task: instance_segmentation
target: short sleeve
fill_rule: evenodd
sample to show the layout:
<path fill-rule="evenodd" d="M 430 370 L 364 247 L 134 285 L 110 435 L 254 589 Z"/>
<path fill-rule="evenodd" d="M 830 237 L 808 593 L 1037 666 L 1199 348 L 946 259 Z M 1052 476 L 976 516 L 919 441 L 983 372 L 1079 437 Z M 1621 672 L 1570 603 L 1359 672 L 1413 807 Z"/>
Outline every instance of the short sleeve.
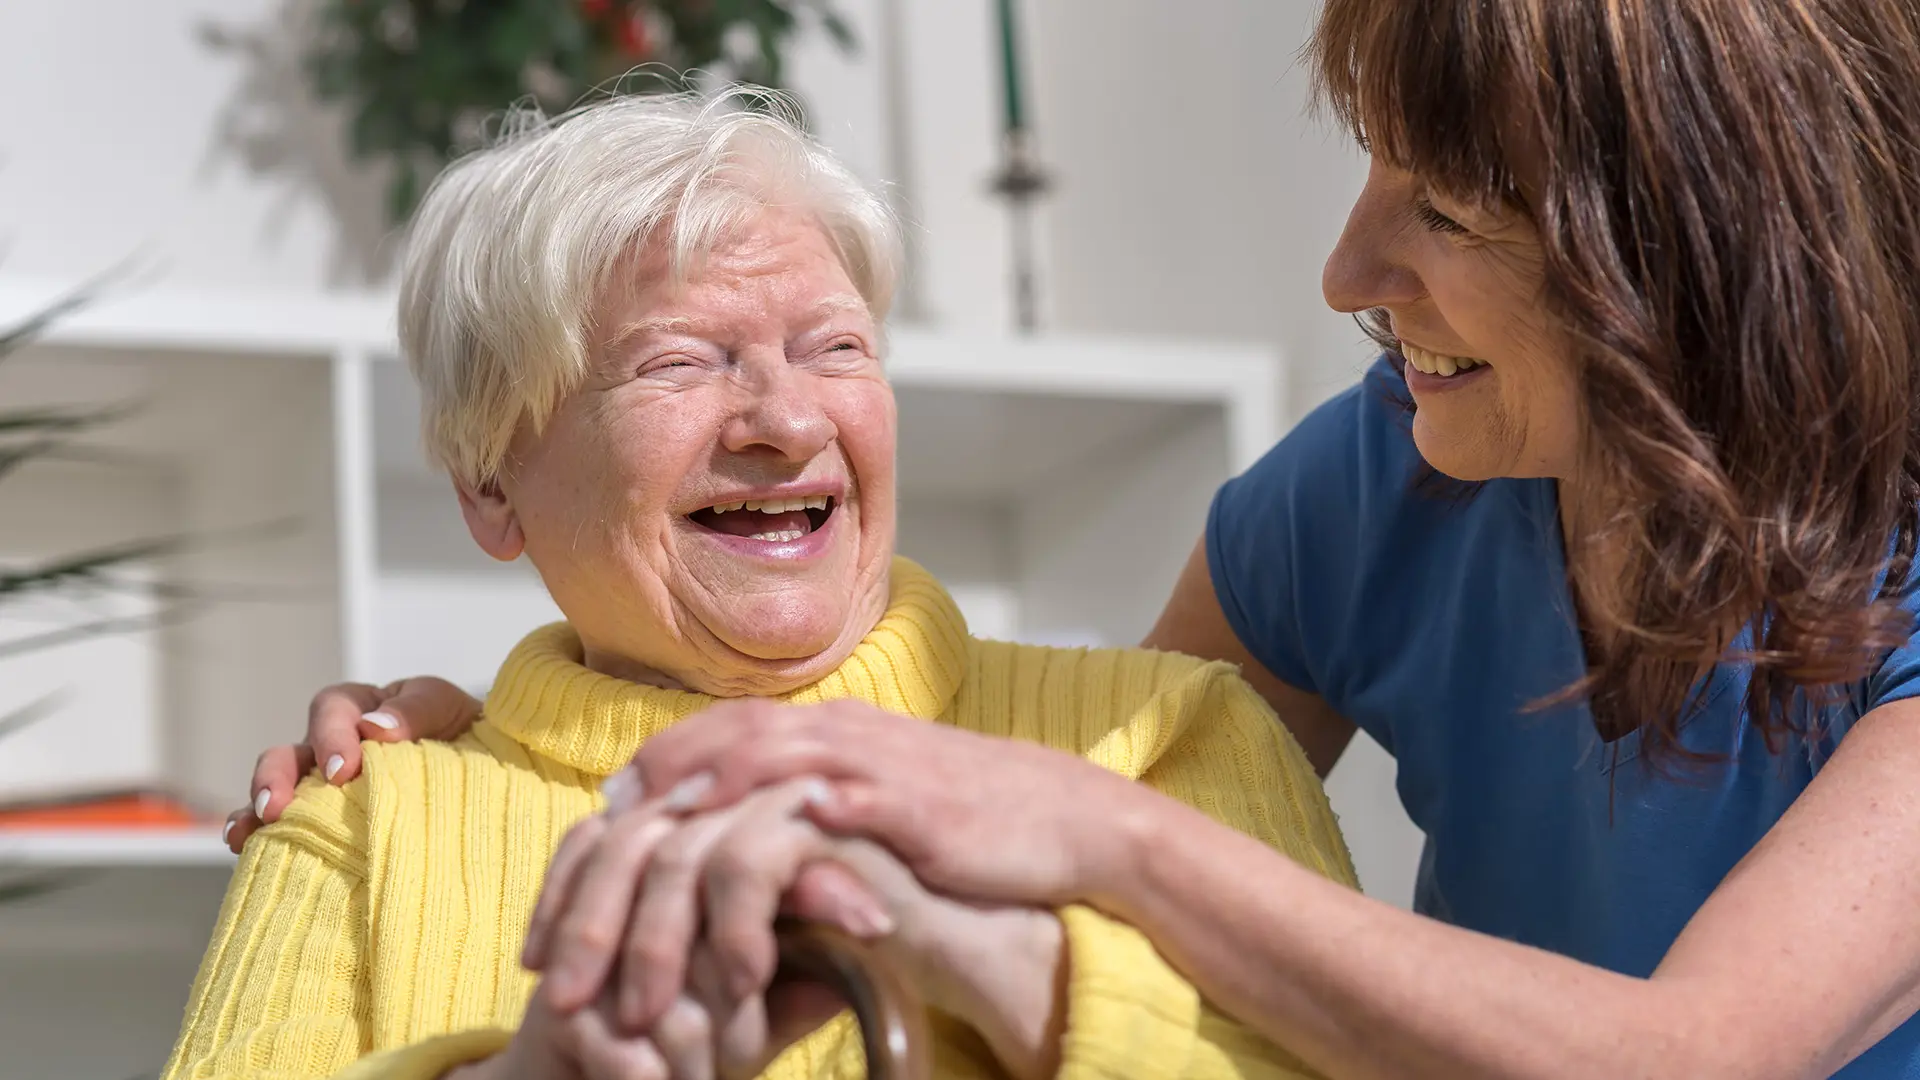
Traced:
<path fill-rule="evenodd" d="M 1213 501 L 1204 535 L 1208 564 L 1215 593 L 1228 622 L 1245 648 L 1275 676 L 1298 689 L 1326 696 L 1323 660 L 1315 646 L 1343 639 L 1370 548 L 1378 543 L 1377 528 L 1412 489 L 1419 475 L 1401 379 L 1383 358 L 1359 384 L 1318 407 L 1247 472 L 1223 485 Z"/>
<path fill-rule="evenodd" d="M 1907 590 L 1899 599 L 1899 607 L 1906 620 L 1908 639 L 1891 650 L 1868 681 L 1864 713 L 1885 704 L 1920 696 L 1920 636 L 1915 633 L 1920 626 L 1920 581 L 1910 581 Z"/>

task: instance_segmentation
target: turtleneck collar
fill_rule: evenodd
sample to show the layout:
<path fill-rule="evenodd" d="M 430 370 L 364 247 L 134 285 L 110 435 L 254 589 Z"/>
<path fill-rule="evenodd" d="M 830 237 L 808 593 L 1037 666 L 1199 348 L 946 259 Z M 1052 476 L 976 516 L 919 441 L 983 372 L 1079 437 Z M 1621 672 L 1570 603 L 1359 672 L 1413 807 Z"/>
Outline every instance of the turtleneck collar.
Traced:
<path fill-rule="evenodd" d="M 707 695 L 635 684 L 595 672 L 582 665 L 582 643 L 569 625 L 560 622 L 531 633 L 508 656 L 484 704 L 488 724 L 535 753 L 599 778 L 626 765 L 643 740 L 719 700 Z M 964 619 L 949 594 L 928 572 L 905 558 L 896 558 L 891 569 L 889 606 L 882 619 L 833 673 L 778 700 L 799 704 L 854 697 L 893 712 L 931 720 L 943 713 L 955 696 L 966 669 L 968 635 Z"/>

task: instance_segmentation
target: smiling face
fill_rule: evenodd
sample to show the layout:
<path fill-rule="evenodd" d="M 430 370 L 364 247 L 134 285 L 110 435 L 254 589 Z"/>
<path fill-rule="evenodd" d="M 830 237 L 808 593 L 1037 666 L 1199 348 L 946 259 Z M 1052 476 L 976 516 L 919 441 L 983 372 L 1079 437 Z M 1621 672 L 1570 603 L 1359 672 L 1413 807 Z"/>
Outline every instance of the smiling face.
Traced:
<path fill-rule="evenodd" d="M 494 556 L 511 559 L 524 549 L 585 645 L 589 667 L 622 677 L 727 696 L 782 693 L 816 680 L 838 666 L 884 614 L 895 531 L 894 481 L 895 405 L 878 353 L 878 328 L 823 232 L 803 214 L 768 210 L 711 251 L 693 281 L 675 286 L 662 251 L 643 250 L 617 275 L 597 306 L 592 372 L 537 432 L 528 424 L 515 436 L 498 490 L 461 493 L 474 538 Z"/>
<path fill-rule="evenodd" d="M 1323 276 L 1323 291 L 1330 306 L 1344 312 L 1384 311 L 1407 359 L 1406 378 L 1416 404 L 1413 434 L 1422 457 L 1440 472 L 1469 482 L 1504 476 L 1569 478 L 1577 467 L 1582 427 L 1576 368 L 1564 336 L 1555 332 L 1546 311 L 1543 249 L 1532 221 L 1513 208 L 1484 209 L 1448 199 L 1413 175 L 1376 161 Z"/>

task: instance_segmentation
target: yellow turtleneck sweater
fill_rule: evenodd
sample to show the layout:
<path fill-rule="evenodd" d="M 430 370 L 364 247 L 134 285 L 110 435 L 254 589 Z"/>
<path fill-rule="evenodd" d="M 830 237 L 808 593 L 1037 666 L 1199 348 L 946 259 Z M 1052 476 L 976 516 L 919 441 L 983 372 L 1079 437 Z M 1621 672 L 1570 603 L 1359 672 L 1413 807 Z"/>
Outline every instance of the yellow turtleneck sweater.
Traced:
<path fill-rule="evenodd" d="M 368 744 L 362 776 L 340 789 L 309 778 L 281 819 L 245 845 L 164 1077 L 314 1078 L 349 1073 L 363 1080 L 424 1080 L 504 1048 L 536 984 L 516 960 L 550 857 L 569 826 L 599 808 L 598 783 L 626 762 L 647 737 L 700 711 L 712 698 L 625 683 L 582 667 L 579 640 L 563 623 L 531 634 L 504 663 L 478 726 L 455 743 Z M 1141 650 L 1062 650 L 972 639 L 950 597 L 923 569 L 898 560 L 886 616 L 836 672 L 786 698 L 799 704 L 853 696 L 899 714 L 1066 749 L 1185 801 L 1333 879 L 1354 884 L 1353 870 L 1321 786 L 1300 750 L 1253 691 L 1226 665 Z M 1298 1061 L 1214 1011 L 1136 930 L 1083 907 L 1062 910 L 1070 975 L 1062 1077 L 1216 1078 L 1300 1076 Z M 764 1074 L 768 1080 L 851 1080 L 865 1075 L 857 1034 L 845 1015 L 791 1048 Z M 938 1075 L 991 1078 L 1000 1074 L 980 1040 L 950 1021 L 936 1017 Z"/>

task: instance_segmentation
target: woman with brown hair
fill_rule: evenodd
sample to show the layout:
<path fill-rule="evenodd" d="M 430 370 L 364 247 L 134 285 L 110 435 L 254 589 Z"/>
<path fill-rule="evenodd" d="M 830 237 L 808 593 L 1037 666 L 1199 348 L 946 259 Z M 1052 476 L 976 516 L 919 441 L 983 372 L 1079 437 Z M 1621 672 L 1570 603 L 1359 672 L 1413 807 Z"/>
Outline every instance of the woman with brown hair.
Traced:
<path fill-rule="evenodd" d="M 1323 100 L 1372 153 L 1372 169 L 1323 279 L 1329 304 L 1361 315 L 1386 352 L 1360 386 L 1324 406 L 1216 500 L 1204 538 L 1149 644 L 1241 664 L 1324 773 L 1361 728 L 1398 758 L 1400 796 L 1427 838 L 1414 914 L 1354 895 L 1183 806 L 1058 753 L 926 725 L 893 724 L 856 705 L 731 709 L 647 743 L 632 775 L 650 793 L 693 782 L 697 809 L 800 774 L 829 777 L 833 794 L 810 812 L 827 829 L 874 838 L 945 894 L 1009 903 L 1090 902 L 1137 927 L 1217 1006 L 1331 1076 L 1920 1077 L 1920 657 L 1913 583 L 1920 472 L 1920 16 L 1911 0 L 1327 0 L 1311 51 Z M 324 758 L 353 762 L 352 731 L 323 708 L 309 735 Z M 471 707 L 456 694 L 407 701 L 415 732 Z M 270 805 L 287 785 L 283 752 L 255 780 Z M 379 704 L 361 687 L 322 702 Z"/>

